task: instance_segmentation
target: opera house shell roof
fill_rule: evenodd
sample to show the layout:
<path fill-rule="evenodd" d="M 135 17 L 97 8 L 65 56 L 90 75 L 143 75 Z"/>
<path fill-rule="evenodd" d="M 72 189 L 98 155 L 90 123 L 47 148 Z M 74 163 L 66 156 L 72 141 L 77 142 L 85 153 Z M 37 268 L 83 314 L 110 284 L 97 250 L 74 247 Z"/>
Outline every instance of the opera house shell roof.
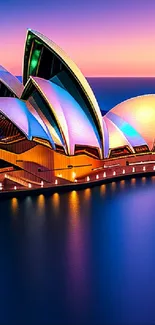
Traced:
<path fill-rule="evenodd" d="M 4 68 L 0 66 L 0 148 L 2 167 L 9 164 L 30 174 L 30 164 L 33 163 L 33 169 L 31 166 L 31 175 L 36 165 L 50 171 L 50 166 L 55 169 L 59 169 L 60 161 L 64 161 L 65 157 L 75 157 L 74 164 L 79 163 L 79 155 L 96 160 L 94 161 L 110 158 L 123 156 L 143 152 L 150 152 L 154 149 L 155 107 L 155 95 L 146 95 L 133 98 L 119 104 L 102 117 L 101 112 L 94 94 L 87 81 L 76 65 L 65 53 L 62 49 L 46 37 L 39 33 L 29 29 L 27 33 L 25 48 L 23 67 L 23 84 Z M 66 168 L 65 161 L 62 167 Z M 53 153 L 57 153 L 56 159 Z M 88 159 L 84 159 L 85 165 Z M 66 164 L 71 163 L 68 159 Z M 18 161 L 22 162 L 19 167 Z M 23 155 L 27 152 L 27 156 Z"/>

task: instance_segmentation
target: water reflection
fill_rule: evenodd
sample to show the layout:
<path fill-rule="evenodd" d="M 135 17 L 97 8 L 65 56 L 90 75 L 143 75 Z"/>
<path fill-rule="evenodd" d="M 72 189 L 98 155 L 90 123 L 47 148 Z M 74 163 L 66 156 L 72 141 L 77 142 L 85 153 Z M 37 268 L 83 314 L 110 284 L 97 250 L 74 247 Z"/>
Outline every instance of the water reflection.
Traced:
<path fill-rule="evenodd" d="M 91 198 L 91 194 L 92 192 L 90 188 L 88 188 L 84 190 L 84 198 L 86 202 L 90 202 Z"/>
<path fill-rule="evenodd" d="M 131 181 L 131 186 L 134 187 L 136 186 L 136 178 L 132 178 Z"/>
<path fill-rule="evenodd" d="M 18 205 L 19 207 L 18 203 L 18 199 L 16 198 L 12 198 L 11 201 L 11 210 L 14 216 L 16 216 L 18 212 Z"/>
<path fill-rule="evenodd" d="M 82 192 L 73 191 L 69 193 L 68 214 L 69 219 L 68 230 L 67 248 L 68 264 L 67 273 L 68 271 L 68 283 L 70 290 L 70 298 L 72 303 L 76 303 L 80 312 L 82 312 L 83 307 L 83 299 L 85 299 L 88 294 L 88 278 L 89 278 L 87 266 L 87 236 L 88 228 L 87 221 L 88 221 L 86 212 L 85 207 L 85 203 L 88 203 L 91 196 L 91 189 L 87 189 Z M 81 193 L 84 201 L 84 206 L 82 205 L 83 212 L 80 208 L 81 196 L 80 198 Z"/>
<path fill-rule="evenodd" d="M 25 205 L 26 209 L 31 209 L 32 205 L 32 197 L 28 196 L 29 197 L 26 197 L 25 201 Z"/>
<path fill-rule="evenodd" d="M 22 324 L 23 316 L 28 318 L 24 323 L 29 324 L 29 319 L 34 319 L 36 323 L 53 323 L 62 325 L 71 324 L 79 324 L 92 325 L 101 324 L 105 325 L 110 324 L 152 324 L 155 317 L 154 303 L 155 297 L 155 256 L 154 252 L 155 242 L 155 193 L 154 178 L 125 180 L 115 183 L 89 189 L 62 194 L 55 193 L 52 197 L 40 196 L 31 198 L 17 199 L 1 202 L 0 234 L 1 246 L 0 298 L 1 302 L 0 325 L 6 317 L 6 307 L 11 320 L 8 324 Z M 13 224 L 11 217 L 18 213 L 18 217 Z M 25 301 L 23 307 L 19 310 L 21 300 Z"/>
<path fill-rule="evenodd" d="M 54 209 L 55 214 L 58 215 L 60 206 L 60 197 L 59 193 L 54 193 L 52 196 L 52 206 Z"/>
<path fill-rule="evenodd" d="M 100 195 L 103 196 L 105 195 L 106 191 L 106 185 L 104 184 L 103 183 L 100 187 Z"/>
<path fill-rule="evenodd" d="M 146 182 L 146 177 L 142 177 L 141 182 L 142 180 L 142 184 L 143 186 Z"/>
<path fill-rule="evenodd" d="M 154 183 L 155 183 L 155 176 L 152 176 L 151 178 L 151 182 Z"/>
<path fill-rule="evenodd" d="M 73 228 L 77 229 L 77 228 L 79 221 L 80 207 L 79 198 L 79 194 L 78 192 L 74 190 L 75 191 L 70 192 L 69 195 L 69 210 L 70 220 L 70 224 Z M 72 228 L 71 229 L 72 231 Z"/>
<path fill-rule="evenodd" d="M 125 180 L 121 180 L 120 183 L 120 188 L 123 189 L 125 188 Z"/>
<path fill-rule="evenodd" d="M 40 194 L 37 199 L 37 213 L 39 216 L 43 214 L 45 211 L 45 198 L 43 194 Z"/>
<path fill-rule="evenodd" d="M 116 188 L 116 182 L 112 182 L 111 184 L 111 188 L 112 192 L 115 192 Z"/>

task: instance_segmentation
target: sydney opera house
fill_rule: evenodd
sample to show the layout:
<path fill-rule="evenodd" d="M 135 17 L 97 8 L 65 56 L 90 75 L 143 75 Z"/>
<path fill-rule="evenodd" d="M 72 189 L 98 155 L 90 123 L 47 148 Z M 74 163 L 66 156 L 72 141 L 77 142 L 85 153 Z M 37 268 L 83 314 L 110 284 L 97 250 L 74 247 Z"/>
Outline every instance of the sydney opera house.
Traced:
<path fill-rule="evenodd" d="M 102 116 L 96 99 L 87 81 L 73 61 L 68 57 L 60 47 L 38 32 L 29 29 L 27 33 L 23 63 L 23 72 L 22 83 L 0 65 L 0 189 L 13 189 L 47 187 L 73 183 L 87 182 L 107 178 L 113 178 L 119 175 L 145 172 L 155 170 L 154 162 L 155 142 L 155 94 L 136 97 L 119 104 L 109 111 L 106 115 Z"/>

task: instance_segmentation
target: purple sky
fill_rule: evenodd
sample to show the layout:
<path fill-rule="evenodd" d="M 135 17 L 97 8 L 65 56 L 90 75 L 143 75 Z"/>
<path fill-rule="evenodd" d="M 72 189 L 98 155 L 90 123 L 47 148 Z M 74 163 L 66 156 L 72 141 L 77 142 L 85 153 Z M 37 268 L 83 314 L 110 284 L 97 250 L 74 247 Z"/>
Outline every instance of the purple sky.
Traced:
<path fill-rule="evenodd" d="M 0 3 L 1 18 L 0 21 L 0 42 L 1 46 L 0 55 L 0 63 L 13 73 L 18 74 L 22 74 L 22 63 L 26 30 L 28 27 L 39 31 L 45 34 L 63 48 L 78 65 L 86 76 L 155 76 L 155 1 L 132 0 L 128 1 L 124 0 L 98 0 L 94 1 L 82 0 L 74 1 L 66 0 L 48 1 L 39 0 L 37 1 L 27 0 L 25 7 L 23 1 L 17 0 L 8 0 Z"/>

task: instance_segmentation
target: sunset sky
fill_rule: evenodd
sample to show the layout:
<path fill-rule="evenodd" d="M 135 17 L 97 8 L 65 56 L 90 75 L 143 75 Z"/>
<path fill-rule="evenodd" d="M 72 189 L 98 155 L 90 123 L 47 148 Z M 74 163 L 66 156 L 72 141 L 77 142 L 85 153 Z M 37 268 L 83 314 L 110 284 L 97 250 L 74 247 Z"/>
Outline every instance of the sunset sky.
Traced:
<path fill-rule="evenodd" d="M 85 76 L 155 76 L 155 0 L 77 0 L 58 0 L 54 1 L 50 0 L 40 0 L 36 1 L 28 0 L 24 1 L 18 0 L 8 0 L 0 3 L 1 20 L 0 18 L 0 64 L 7 68 L 12 73 L 18 75 L 22 75 L 22 63 L 24 48 L 25 37 L 27 28 L 31 28 L 39 31 L 47 36 L 64 49 L 77 64 Z"/>

